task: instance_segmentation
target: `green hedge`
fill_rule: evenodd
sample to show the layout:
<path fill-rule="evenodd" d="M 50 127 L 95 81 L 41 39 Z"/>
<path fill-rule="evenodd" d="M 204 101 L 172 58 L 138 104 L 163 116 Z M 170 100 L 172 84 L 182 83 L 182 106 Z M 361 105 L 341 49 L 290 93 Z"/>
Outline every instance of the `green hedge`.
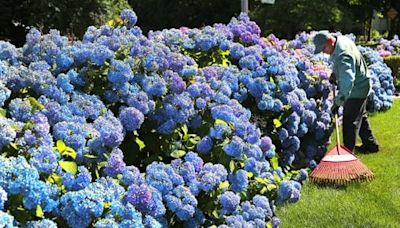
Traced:
<path fill-rule="evenodd" d="M 391 68 L 394 78 L 394 83 L 397 89 L 400 89 L 400 55 L 396 55 L 394 56 L 384 57 L 384 62 Z"/>

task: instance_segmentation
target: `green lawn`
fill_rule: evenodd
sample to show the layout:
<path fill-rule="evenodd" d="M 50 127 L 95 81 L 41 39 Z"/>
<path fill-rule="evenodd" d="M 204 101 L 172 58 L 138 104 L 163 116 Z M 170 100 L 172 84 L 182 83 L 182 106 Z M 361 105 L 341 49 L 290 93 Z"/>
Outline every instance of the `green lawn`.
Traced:
<path fill-rule="evenodd" d="M 381 146 L 381 152 L 373 154 L 357 154 L 358 158 L 372 170 L 375 175 L 375 179 L 371 183 L 353 184 L 341 189 L 337 189 L 329 187 L 317 187 L 308 182 L 303 187 L 301 192 L 302 196 L 299 202 L 278 207 L 276 212 L 281 221 L 281 227 L 296 227 L 294 228 L 304 227 L 400 227 L 400 99 L 397 99 L 391 109 L 384 113 L 380 113 L 370 118 L 373 131 L 377 138 Z"/>

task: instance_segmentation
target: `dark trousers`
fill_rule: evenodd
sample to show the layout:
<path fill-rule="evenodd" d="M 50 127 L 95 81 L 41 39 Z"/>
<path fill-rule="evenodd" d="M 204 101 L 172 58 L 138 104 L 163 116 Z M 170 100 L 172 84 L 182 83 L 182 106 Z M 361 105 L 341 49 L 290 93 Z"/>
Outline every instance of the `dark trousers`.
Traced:
<path fill-rule="evenodd" d="M 367 102 L 367 98 L 350 98 L 345 101 L 344 105 L 343 114 L 343 138 L 344 144 L 349 150 L 353 151 L 355 146 L 356 140 L 357 135 L 359 135 L 362 141 L 363 145 L 370 146 L 378 146 L 377 142 L 371 130 L 370 125 L 368 121 L 368 115 L 366 109 Z"/>

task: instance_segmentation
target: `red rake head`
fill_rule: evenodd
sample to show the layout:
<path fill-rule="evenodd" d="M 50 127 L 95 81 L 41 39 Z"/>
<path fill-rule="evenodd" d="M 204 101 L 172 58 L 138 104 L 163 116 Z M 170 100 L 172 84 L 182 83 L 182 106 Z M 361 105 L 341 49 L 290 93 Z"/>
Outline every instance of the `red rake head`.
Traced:
<path fill-rule="evenodd" d="M 373 179 L 373 173 L 346 148 L 343 146 L 335 146 L 332 150 L 327 153 L 322 159 L 320 163 L 313 171 L 310 175 L 310 181 L 317 184 L 324 184 L 343 185 L 351 183 L 358 182 L 368 181 Z"/>

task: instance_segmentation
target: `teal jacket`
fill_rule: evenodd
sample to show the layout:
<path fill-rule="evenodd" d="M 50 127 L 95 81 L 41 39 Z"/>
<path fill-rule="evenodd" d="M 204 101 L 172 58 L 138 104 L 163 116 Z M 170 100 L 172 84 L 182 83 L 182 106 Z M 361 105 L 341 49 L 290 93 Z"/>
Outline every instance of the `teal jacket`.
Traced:
<path fill-rule="evenodd" d="M 333 53 L 331 55 L 331 60 L 333 63 L 333 73 L 335 74 L 338 84 L 339 91 L 335 101 L 336 104 L 340 106 L 343 105 L 344 101 L 349 98 L 365 98 L 369 95 L 372 86 L 368 70 L 367 65 L 362 55 L 353 41 L 348 38 L 344 36 L 337 36 L 336 42 Z"/>

